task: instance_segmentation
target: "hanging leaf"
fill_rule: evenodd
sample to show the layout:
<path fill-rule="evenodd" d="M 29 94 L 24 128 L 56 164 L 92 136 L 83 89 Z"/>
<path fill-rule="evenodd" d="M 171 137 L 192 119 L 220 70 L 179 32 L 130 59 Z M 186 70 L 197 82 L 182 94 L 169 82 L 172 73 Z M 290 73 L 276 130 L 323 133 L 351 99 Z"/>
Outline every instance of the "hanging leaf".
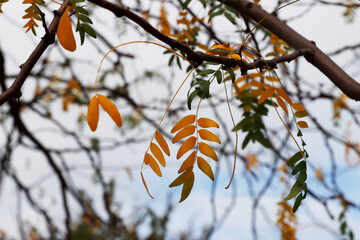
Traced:
<path fill-rule="evenodd" d="M 257 103 L 259 104 L 263 103 L 263 102 L 274 94 L 275 90 L 273 87 L 268 87 L 264 92 L 259 99 Z"/>
<path fill-rule="evenodd" d="M 113 102 L 106 97 L 100 94 L 97 94 L 98 98 L 98 100 L 102 108 L 106 111 L 116 124 L 119 127 L 123 126 L 122 125 L 122 119 L 120 114 L 117 108 Z"/>
<path fill-rule="evenodd" d="M 278 82 L 281 80 L 277 77 L 271 76 L 267 76 L 264 78 L 268 81 L 273 82 Z"/>
<path fill-rule="evenodd" d="M 287 95 L 283 89 L 279 88 L 275 88 L 277 94 L 281 97 L 287 102 L 291 105 L 292 105 L 292 101 L 288 95 Z"/>
<path fill-rule="evenodd" d="M 179 203 L 185 200 L 189 195 L 191 191 L 194 184 L 194 175 L 193 171 L 190 171 L 189 177 L 186 179 L 183 185 L 181 196 L 181 198 L 179 202 Z"/>
<path fill-rule="evenodd" d="M 193 125 L 189 125 L 185 127 L 176 134 L 172 141 L 172 143 L 175 143 L 186 137 L 190 136 L 191 135 L 195 132 L 195 126 Z"/>
<path fill-rule="evenodd" d="M 308 128 L 308 126 L 307 122 L 303 121 L 298 121 L 298 126 L 301 128 Z"/>
<path fill-rule="evenodd" d="M 292 106 L 295 111 L 305 111 L 305 110 L 304 106 L 300 103 L 293 103 Z"/>
<path fill-rule="evenodd" d="M 171 133 L 173 133 L 178 131 L 186 126 L 187 126 L 195 122 L 195 115 L 188 115 L 184 117 L 176 123 L 174 127 L 172 128 Z"/>
<path fill-rule="evenodd" d="M 145 188 L 148 194 L 152 199 L 153 197 L 150 193 L 145 180 L 143 175 L 141 171 L 140 175 L 141 174 L 142 181 Z"/>
<path fill-rule="evenodd" d="M 87 119 L 88 124 L 91 130 L 94 131 L 98 128 L 97 127 L 99 119 L 99 104 L 97 96 L 96 95 L 91 98 L 91 99 L 88 106 Z"/>
<path fill-rule="evenodd" d="M 221 143 L 220 139 L 213 133 L 205 129 L 200 129 L 198 132 L 201 138 L 205 140 L 211 141 L 219 143 Z"/>
<path fill-rule="evenodd" d="M 169 156 L 170 156 L 170 151 L 168 145 L 166 141 L 162 135 L 159 131 L 156 131 L 155 136 L 156 141 L 158 142 L 162 150 Z"/>
<path fill-rule="evenodd" d="M 183 155 L 194 147 L 196 143 L 196 137 L 191 137 L 187 139 L 180 147 L 177 154 L 177 159 L 181 158 Z"/>
<path fill-rule="evenodd" d="M 199 151 L 206 156 L 207 156 L 211 158 L 216 161 L 218 160 L 217 156 L 215 152 L 208 144 L 201 142 L 199 144 Z"/>
<path fill-rule="evenodd" d="M 289 116 L 288 113 L 288 112 L 285 102 L 282 100 L 283 99 L 278 96 L 276 96 L 276 98 L 277 102 L 282 109 L 283 109 L 287 116 Z"/>
<path fill-rule="evenodd" d="M 192 169 L 191 169 L 187 170 L 187 171 L 183 173 L 174 180 L 169 186 L 170 187 L 174 187 L 179 186 L 185 182 L 190 176 L 191 175 Z"/>
<path fill-rule="evenodd" d="M 302 118 L 308 116 L 308 113 L 305 111 L 297 111 L 296 113 L 295 111 L 295 116 L 298 118 Z"/>
<path fill-rule="evenodd" d="M 196 157 L 196 151 L 193 151 L 183 163 L 180 168 L 179 167 L 178 173 L 181 173 L 192 167 L 193 167 Z"/>
<path fill-rule="evenodd" d="M 144 162 L 145 164 L 150 166 L 153 171 L 160 177 L 162 177 L 162 174 L 158 164 L 156 161 L 150 154 L 146 153 L 145 152 L 145 157 Z"/>
<path fill-rule="evenodd" d="M 287 161 L 287 166 L 291 166 L 293 165 L 301 159 L 303 158 L 303 155 L 301 151 L 300 151 L 296 153 L 289 159 L 288 163 Z"/>
<path fill-rule="evenodd" d="M 219 128 L 219 126 L 214 120 L 207 118 L 199 118 L 197 121 L 199 126 L 203 128 L 205 128 L 214 127 Z"/>
<path fill-rule="evenodd" d="M 156 144 L 152 143 L 150 145 L 150 149 L 153 154 L 155 157 L 164 168 L 166 166 L 166 162 L 163 154 L 161 150 Z"/>
<path fill-rule="evenodd" d="M 71 10 L 71 6 L 68 6 L 60 19 L 57 31 L 57 35 L 59 40 L 59 42 L 63 48 L 67 50 L 72 52 L 76 50 L 76 44 L 73 32 L 69 15 L 69 11 Z"/>
<path fill-rule="evenodd" d="M 209 164 L 206 160 L 201 157 L 198 157 L 197 160 L 197 164 L 200 170 L 204 172 L 213 182 L 214 180 L 214 175 L 210 165 Z"/>

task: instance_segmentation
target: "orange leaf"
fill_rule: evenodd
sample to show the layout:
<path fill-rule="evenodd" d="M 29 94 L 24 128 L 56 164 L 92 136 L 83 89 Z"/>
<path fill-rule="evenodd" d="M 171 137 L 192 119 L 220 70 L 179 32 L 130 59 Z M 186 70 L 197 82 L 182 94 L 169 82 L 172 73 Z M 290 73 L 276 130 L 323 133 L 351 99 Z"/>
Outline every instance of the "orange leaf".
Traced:
<path fill-rule="evenodd" d="M 292 101 L 288 95 L 287 95 L 283 89 L 279 88 L 275 88 L 276 91 L 278 95 L 291 105 L 292 105 Z"/>
<path fill-rule="evenodd" d="M 201 118 L 197 120 L 199 126 L 203 128 L 205 128 L 214 127 L 219 128 L 219 126 L 214 120 L 207 118 Z"/>
<path fill-rule="evenodd" d="M 262 75 L 262 73 L 261 72 L 257 72 L 255 73 L 251 73 L 247 75 L 249 78 L 255 78 L 263 76 Z"/>
<path fill-rule="evenodd" d="M 91 130 L 94 131 L 97 129 L 98 122 L 99 118 L 99 104 L 97 96 L 96 95 L 91 98 L 91 99 L 88 106 L 87 119 L 88 124 Z"/>
<path fill-rule="evenodd" d="M 296 113 L 295 111 L 295 116 L 298 118 L 302 118 L 308 116 L 308 113 L 305 111 L 297 111 Z"/>
<path fill-rule="evenodd" d="M 195 161 L 196 155 L 196 151 L 193 151 L 183 163 L 180 168 L 179 167 L 178 173 L 180 173 L 187 170 L 188 168 L 193 167 Z"/>
<path fill-rule="evenodd" d="M 268 87 L 260 97 L 258 100 L 258 104 L 260 104 L 270 97 L 273 96 L 273 95 L 275 91 L 276 90 L 272 87 Z"/>
<path fill-rule="evenodd" d="M 190 125 L 183 128 L 183 129 L 176 134 L 172 141 L 172 143 L 175 143 L 186 137 L 190 136 L 191 135 L 195 132 L 195 127 L 194 125 Z"/>
<path fill-rule="evenodd" d="M 150 197 L 153 198 L 153 197 L 150 193 L 145 180 L 143 175 L 141 171 L 141 175 L 142 181 L 147 192 Z"/>
<path fill-rule="evenodd" d="M 183 185 L 181 196 L 181 198 L 179 202 L 179 203 L 185 200 L 189 195 L 192 189 L 194 182 L 194 175 L 193 171 L 190 171 L 189 174 L 189 176 L 185 181 Z"/>
<path fill-rule="evenodd" d="M 204 172 L 213 182 L 214 180 L 214 175 L 210 165 L 209 164 L 206 160 L 201 157 L 198 157 L 197 160 L 197 164 L 200 170 Z"/>
<path fill-rule="evenodd" d="M 220 139 L 213 133 L 205 129 L 201 129 L 198 131 L 201 138 L 205 140 L 211 141 L 219 143 L 221 143 Z"/>
<path fill-rule="evenodd" d="M 156 144 L 152 143 L 150 145 L 150 149 L 153 154 L 155 157 L 164 168 L 166 166 L 166 162 L 163 154 L 161 150 Z"/>
<path fill-rule="evenodd" d="M 169 156 L 170 156 L 170 151 L 168 145 L 166 141 L 162 135 L 159 131 L 156 131 L 155 136 L 156 141 L 157 141 L 164 152 Z"/>
<path fill-rule="evenodd" d="M 305 110 L 304 106 L 300 103 L 293 103 L 292 106 L 295 111 L 304 111 Z"/>
<path fill-rule="evenodd" d="M 156 161 L 150 154 L 146 153 L 145 154 L 144 162 L 147 166 L 148 164 L 154 172 L 160 177 L 162 177 L 162 174 L 158 164 Z"/>
<path fill-rule="evenodd" d="M 98 100 L 102 108 L 106 111 L 116 124 L 119 127 L 123 126 L 122 125 L 122 119 L 120 114 L 117 108 L 113 102 L 106 97 L 100 94 L 97 94 L 98 98 Z"/>
<path fill-rule="evenodd" d="M 186 171 L 176 178 L 169 186 L 170 187 L 175 187 L 180 185 L 184 183 L 190 176 L 191 175 L 192 169 L 190 169 Z"/>
<path fill-rule="evenodd" d="M 298 126 L 301 128 L 308 128 L 308 126 L 307 122 L 303 121 L 298 121 Z"/>
<path fill-rule="evenodd" d="M 177 132 L 178 131 L 186 126 L 190 125 L 191 124 L 195 121 L 195 115 L 188 115 L 184 117 L 176 123 L 174 127 L 172 128 L 171 133 Z"/>
<path fill-rule="evenodd" d="M 280 79 L 278 77 L 270 76 L 266 76 L 265 79 L 272 82 L 278 82 Z"/>
<path fill-rule="evenodd" d="M 282 100 L 283 99 L 278 96 L 276 96 L 276 98 L 277 102 L 282 109 L 283 109 L 287 116 L 289 116 L 288 113 L 288 112 L 285 102 Z"/>
<path fill-rule="evenodd" d="M 72 7 L 68 6 L 60 19 L 57 31 L 57 35 L 59 40 L 59 42 L 63 48 L 67 50 L 72 52 L 76 50 L 76 44 L 72 29 L 71 23 L 69 15 L 69 12 L 71 8 Z"/>
<path fill-rule="evenodd" d="M 181 146 L 178 151 L 177 155 L 177 159 L 181 158 L 183 155 L 194 147 L 196 143 L 196 137 L 191 137 L 187 139 Z"/>
<path fill-rule="evenodd" d="M 203 154 L 211 158 L 216 161 L 218 160 L 217 156 L 215 152 L 208 144 L 201 142 L 199 144 L 199 151 Z"/>

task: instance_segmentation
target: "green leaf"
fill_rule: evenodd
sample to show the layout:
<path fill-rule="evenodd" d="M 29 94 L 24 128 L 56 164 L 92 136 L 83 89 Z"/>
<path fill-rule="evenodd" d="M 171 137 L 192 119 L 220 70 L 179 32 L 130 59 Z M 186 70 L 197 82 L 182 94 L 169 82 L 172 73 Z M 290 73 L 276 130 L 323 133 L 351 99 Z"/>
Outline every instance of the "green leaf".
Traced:
<path fill-rule="evenodd" d="M 289 159 L 288 163 L 287 161 L 287 166 L 291 166 L 293 165 L 301 159 L 303 158 L 303 156 L 301 152 L 300 151 L 296 153 Z"/>
<path fill-rule="evenodd" d="M 306 171 L 306 162 L 304 161 L 302 161 L 293 168 L 295 169 L 293 169 L 291 174 L 294 175 L 295 175 L 299 172 Z"/>
<path fill-rule="evenodd" d="M 81 21 L 86 22 L 90 24 L 92 24 L 93 23 L 91 19 L 85 15 L 83 14 L 79 14 L 78 17 Z"/>
<path fill-rule="evenodd" d="M 295 213 L 300 205 L 303 198 L 302 195 L 302 193 L 300 193 L 297 197 L 294 204 L 293 209 L 293 213 Z"/>
<path fill-rule="evenodd" d="M 299 137 L 303 136 L 302 132 L 300 131 L 302 130 L 298 130 L 297 136 Z"/>
<path fill-rule="evenodd" d="M 249 132 L 245 138 L 242 145 L 242 149 L 243 149 L 247 146 L 249 142 L 252 138 L 252 132 Z"/>
<path fill-rule="evenodd" d="M 200 91 L 200 89 L 198 89 L 194 90 L 188 97 L 188 101 L 187 102 L 189 110 L 191 110 L 191 104 L 194 98 L 194 97 L 198 95 Z"/>
<path fill-rule="evenodd" d="M 227 67 L 222 67 L 222 69 L 226 71 L 230 74 L 233 84 L 235 81 L 235 74 L 233 70 L 231 69 L 233 68 Z"/>
<path fill-rule="evenodd" d="M 172 55 L 169 60 L 168 65 L 169 66 L 173 65 L 172 64 L 174 59 L 175 59 L 175 55 Z"/>
<path fill-rule="evenodd" d="M 225 9 L 231 12 L 237 16 L 238 18 L 240 16 L 238 11 L 234 8 L 230 6 L 227 5 L 226 4 Z"/>
<path fill-rule="evenodd" d="M 184 4 L 183 5 L 183 9 L 186 9 L 191 1 L 192 0 L 186 0 Z"/>
<path fill-rule="evenodd" d="M 89 15 L 89 12 L 87 10 L 80 6 L 78 6 L 75 8 L 75 12 L 76 11 L 80 13 L 85 15 Z"/>
<path fill-rule="evenodd" d="M 345 233 L 345 231 L 347 227 L 347 223 L 345 222 L 343 222 L 340 226 L 340 230 L 342 235 L 346 234 Z"/>
<path fill-rule="evenodd" d="M 213 18 L 220 15 L 224 13 L 224 10 L 222 9 L 219 10 L 211 14 L 209 19 L 208 22 L 209 23 L 212 19 Z"/>
<path fill-rule="evenodd" d="M 305 171 L 301 171 L 303 172 L 300 172 L 298 178 L 296 182 L 300 185 L 303 186 L 307 178 L 307 175 Z"/>
<path fill-rule="evenodd" d="M 206 69 L 208 70 L 204 70 L 197 73 L 197 75 L 206 75 L 211 74 L 215 72 L 215 70 L 211 69 Z"/>
<path fill-rule="evenodd" d="M 297 111 L 296 113 L 295 111 L 295 116 L 298 118 L 302 118 L 308 116 L 308 113 L 305 111 Z"/>
<path fill-rule="evenodd" d="M 215 74 L 218 84 L 221 84 L 222 80 L 222 75 L 220 71 L 216 71 Z"/>
<path fill-rule="evenodd" d="M 236 21 L 235 20 L 231 15 L 231 14 L 225 12 L 225 14 L 224 14 L 227 19 L 234 25 L 236 25 Z"/>
<path fill-rule="evenodd" d="M 95 32 L 88 24 L 84 23 L 83 25 L 82 23 L 82 27 L 83 27 L 85 32 L 92 37 L 95 38 L 97 37 Z"/>
<path fill-rule="evenodd" d="M 302 185 L 298 184 L 298 182 L 295 182 L 295 183 L 290 191 L 290 193 L 286 196 L 284 200 L 287 201 L 295 197 L 296 196 L 302 191 L 303 187 Z"/>
<path fill-rule="evenodd" d="M 201 4 L 202 4 L 204 8 L 206 8 L 206 4 L 205 0 L 199 0 Z"/>
<path fill-rule="evenodd" d="M 210 83 L 209 81 L 205 81 L 202 85 L 201 83 L 201 88 L 203 92 L 204 96 L 204 98 L 208 98 L 210 97 L 210 93 L 209 86 L 210 88 Z"/>

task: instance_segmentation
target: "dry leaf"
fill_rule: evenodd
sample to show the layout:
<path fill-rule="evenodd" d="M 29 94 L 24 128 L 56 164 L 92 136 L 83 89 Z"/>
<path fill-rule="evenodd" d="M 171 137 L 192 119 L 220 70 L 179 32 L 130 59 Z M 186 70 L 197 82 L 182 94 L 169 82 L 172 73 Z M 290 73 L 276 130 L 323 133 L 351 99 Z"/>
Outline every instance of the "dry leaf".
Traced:
<path fill-rule="evenodd" d="M 73 32 L 69 15 L 69 11 L 71 10 L 71 6 L 68 6 L 60 19 L 57 31 L 57 34 L 59 42 L 63 48 L 67 50 L 72 52 L 76 50 L 76 44 Z"/>
<path fill-rule="evenodd" d="M 96 95 L 91 98 L 91 99 L 88 106 L 87 119 L 88 124 L 91 130 L 94 131 L 98 128 L 97 127 L 99 119 L 99 104 L 97 96 Z"/>
<path fill-rule="evenodd" d="M 97 94 L 98 98 L 98 100 L 102 108 L 106 111 L 116 124 L 119 127 L 123 126 L 122 125 L 122 121 L 121 116 L 117 108 L 113 102 L 106 97 L 100 94 Z"/>
<path fill-rule="evenodd" d="M 276 90 L 272 87 L 268 87 L 260 97 L 258 100 L 258 104 L 260 104 L 270 97 L 273 96 L 273 95 L 275 91 Z"/>

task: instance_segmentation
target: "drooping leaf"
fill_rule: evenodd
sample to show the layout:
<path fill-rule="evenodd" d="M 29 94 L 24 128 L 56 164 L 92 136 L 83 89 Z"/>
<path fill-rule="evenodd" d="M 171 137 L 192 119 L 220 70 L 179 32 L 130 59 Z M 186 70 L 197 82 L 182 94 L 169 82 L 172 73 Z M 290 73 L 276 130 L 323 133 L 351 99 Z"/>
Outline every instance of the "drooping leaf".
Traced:
<path fill-rule="evenodd" d="M 100 94 L 97 94 L 98 98 L 98 100 L 102 108 L 106 111 L 116 124 L 119 127 L 123 126 L 122 125 L 122 119 L 120 114 L 117 108 L 113 102 L 111 100 L 104 96 Z"/>
<path fill-rule="evenodd" d="M 197 164 L 200 170 L 204 172 L 213 182 L 214 180 L 214 175 L 210 165 L 209 164 L 206 160 L 201 157 L 197 157 Z"/>
<path fill-rule="evenodd" d="M 283 99 L 278 96 L 276 96 L 276 98 L 277 102 L 282 109 L 283 109 L 287 116 L 289 116 L 288 113 L 288 112 L 285 102 L 282 100 Z"/>
<path fill-rule="evenodd" d="M 283 89 L 279 88 L 275 88 L 277 94 L 287 102 L 291 105 L 292 105 L 292 100 L 290 98 Z"/>
<path fill-rule="evenodd" d="M 222 82 L 222 75 L 220 71 L 216 71 L 215 74 L 217 81 L 219 84 Z"/>
<path fill-rule="evenodd" d="M 299 172 L 306 171 L 306 162 L 304 161 L 302 161 L 298 163 L 294 168 L 291 173 L 293 175 L 295 175 Z"/>
<path fill-rule="evenodd" d="M 232 83 L 236 82 L 235 81 L 235 74 L 232 68 L 228 67 L 222 67 L 222 69 L 229 73 L 229 74 L 231 77 Z"/>
<path fill-rule="evenodd" d="M 301 159 L 303 158 L 303 155 L 301 151 L 300 151 L 296 153 L 289 159 L 288 163 L 287 161 L 287 166 L 291 166 L 293 165 Z"/>
<path fill-rule="evenodd" d="M 177 177 L 169 186 L 170 187 L 174 187 L 178 186 L 182 184 L 187 180 L 185 179 L 188 179 L 190 175 L 190 171 L 191 172 L 193 171 L 190 169 L 188 170 Z"/>
<path fill-rule="evenodd" d="M 162 177 L 162 174 L 159 166 L 155 159 L 150 154 L 146 153 L 145 156 L 144 162 L 145 164 L 150 166 L 153 171 L 160 177 Z"/>
<path fill-rule="evenodd" d="M 183 155 L 194 147 L 196 143 L 196 137 L 192 136 L 194 137 L 190 137 L 185 141 L 184 142 L 180 147 L 177 154 L 177 159 L 181 158 Z"/>
<path fill-rule="evenodd" d="M 294 204 L 293 209 L 293 213 L 295 213 L 300 205 L 303 198 L 303 196 L 301 192 L 297 197 Z"/>
<path fill-rule="evenodd" d="M 219 126 L 214 120 L 207 118 L 199 118 L 197 121 L 199 126 L 203 128 L 205 128 L 214 127 L 219 128 Z"/>
<path fill-rule="evenodd" d="M 216 161 L 218 160 L 217 156 L 214 150 L 207 144 L 203 142 L 199 142 L 199 151 L 206 156 L 210 157 L 211 158 Z"/>
<path fill-rule="evenodd" d="M 155 136 L 155 138 L 158 143 L 163 151 L 169 156 L 170 156 L 170 151 L 168 145 L 166 141 L 162 135 L 159 131 L 156 131 Z"/>
<path fill-rule="evenodd" d="M 296 113 L 295 111 L 295 116 L 298 118 L 302 118 L 308 116 L 308 113 L 305 111 L 297 111 Z"/>
<path fill-rule="evenodd" d="M 145 180 L 143 175 L 141 171 L 141 176 L 143 184 L 148 194 L 152 199 L 153 197 L 150 193 Z"/>
<path fill-rule="evenodd" d="M 292 106 L 295 111 L 305 111 L 305 110 L 304 106 L 300 103 L 293 103 Z"/>
<path fill-rule="evenodd" d="M 57 31 L 57 35 L 59 40 L 59 42 L 63 48 L 67 50 L 72 52 L 76 50 L 76 44 L 73 32 L 69 15 L 69 11 L 71 10 L 71 6 L 68 6 L 63 14 L 60 19 Z"/>
<path fill-rule="evenodd" d="M 182 164 L 178 171 L 178 173 L 183 173 L 181 172 L 185 171 L 191 167 L 193 167 L 196 157 L 196 151 L 193 151 L 188 157 Z"/>
<path fill-rule="evenodd" d="M 191 110 L 191 104 L 194 98 L 200 94 L 201 93 L 201 89 L 200 88 L 196 88 L 192 93 L 188 95 L 187 106 L 188 104 L 188 109 Z"/>
<path fill-rule="evenodd" d="M 307 122 L 303 121 L 298 121 L 298 126 L 301 128 L 308 128 L 308 126 Z"/>
<path fill-rule="evenodd" d="M 220 139 L 213 133 L 205 129 L 200 129 L 198 132 L 201 138 L 205 140 L 211 141 L 219 143 L 221 143 Z"/>
<path fill-rule="evenodd" d="M 91 98 L 91 99 L 88 106 L 87 117 L 87 121 L 89 126 L 92 131 L 95 131 L 97 128 L 98 123 L 99 119 L 99 104 L 97 96 L 96 95 Z"/>
<path fill-rule="evenodd" d="M 290 189 L 290 193 L 286 196 L 284 200 L 286 201 L 290 200 L 296 196 L 302 191 L 303 187 L 303 186 L 304 185 L 300 184 L 296 181 L 291 190 Z"/>
<path fill-rule="evenodd" d="M 186 126 L 187 126 L 195 122 L 195 115 L 188 115 L 184 117 L 176 123 L 174 127 L 172 128 L 171 133 L 173 133 L 178 131 Z"/>
<path fill-rule="evenodd" d="M 268 87 L 263 93 L 258 100 L 258 104 L 264 103 L 263 102 L 274 94 L 275 90 L 273 87 Z"/>
<path fill-rule="evenodd" d="M 175 143 L 186 137 L 190 136 L 191 135 L 195 132 L 195 126 L 193 125 L 189 125 L 185 127 L 177 133 L 174 137 L 172 141 L 172 143 Z"/>
<path fill-rule="evenodd" d="M 166 166 L 166 162 L 163 154 L 161 150 L 156 144 L 152 143 L 150 145 L 150 149 L 153 154 L 155 157 L 164 168 Z"/>
<path fill-rule="evenodd" d="M 181 198 L 179 202 L 179 203 L 185 200 L 189 195 L 191 191 L 194 184 L 194 175 L 193 171 L 190 171 L 189 174 L 189 176 L 185 181 L 183 185 L 181 196 Z"/>

